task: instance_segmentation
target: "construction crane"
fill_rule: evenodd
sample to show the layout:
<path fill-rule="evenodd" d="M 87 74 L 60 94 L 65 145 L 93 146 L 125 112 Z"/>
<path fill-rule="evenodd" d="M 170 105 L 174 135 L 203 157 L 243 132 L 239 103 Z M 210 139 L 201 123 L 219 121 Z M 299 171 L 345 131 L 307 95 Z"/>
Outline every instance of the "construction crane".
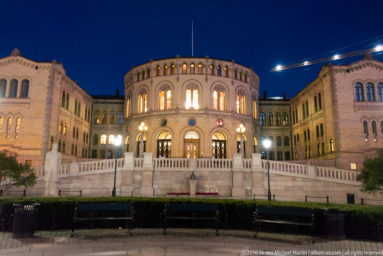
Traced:
<path fill-rule="evenodd" d="M 331 57 L 326 57 L 313 60 L 306 60 L 302 62 L 298 62 L 293 64 L 287 65 L 278 65 L 271 70 L 271 72 L 276 72 L 294 68 L 303 67 L 320 63 L 338 60 L 341 59 L 353 57 L 361 55 L 370 54 L 374 53 L 381 52 L 383 51 L 383 45 L 381 44 L 380 44 L 374 47 L 374 48 L 356 51 L 344 54 L 336 54 Z"/>

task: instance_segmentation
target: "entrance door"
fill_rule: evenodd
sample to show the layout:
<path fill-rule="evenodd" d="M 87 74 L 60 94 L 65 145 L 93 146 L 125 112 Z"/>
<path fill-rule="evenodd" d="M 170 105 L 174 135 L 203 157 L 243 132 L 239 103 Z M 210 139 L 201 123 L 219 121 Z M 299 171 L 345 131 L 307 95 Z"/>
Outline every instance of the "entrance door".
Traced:
<path fill-rule="evenodd" d="M 185 139 L 184 142 L 185 147 L 184 150 L 185 154 L 185 158 L 199 158 L 200 154 L 199 143 L 199 139 Z"/>

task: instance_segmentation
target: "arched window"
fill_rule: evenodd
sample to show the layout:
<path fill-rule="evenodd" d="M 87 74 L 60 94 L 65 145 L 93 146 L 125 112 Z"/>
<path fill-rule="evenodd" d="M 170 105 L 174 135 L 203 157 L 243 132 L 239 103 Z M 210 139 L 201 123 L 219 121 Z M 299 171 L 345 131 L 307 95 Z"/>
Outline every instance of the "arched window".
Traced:
<path fill-rule="evenodd" d="M 288 121 L 288 114 L 289 113 L 285 112 L 283 114 L 282 120 L 283 118 L 282 123 L 283 126 L 288 126 L 289 122 Z"/>
<path fill-rule="evenodd" d="M 241 70 L 239 73 L 239 79 L 241 82 L 243 77 L 242 76 L 243 74 Z"/>
<path fill-rule="evenodd" d="M 280 151 L 278 151 L 277 154 L 277 160 L 281 161 L 282 159 L 283 161 L 282 156 L 283 158 L 283 153 Z"/>
<path fill-rule="evenodd" d="M 260 115 L 260 126 L 266 125 L 265 124 L 265 113 L 261 112 Z"/>
<path fill-rule="evenodd" d="M 159 107 L 160 111 L 164 110 L 168 110 L 171 109 L 171 99 L 172 95 L 171 91 L 169 87 L 165 87 L 161 89 L 159 93 Z"/>
<path fill-rule="evenodd" d="M 157 76 L 161 76 L 161 68 L 159 64 L 157 67 Z"/>
<path fill-rule="evenodd" d="M 157 140 L 157 157 L 162 157 L 169 158 L 171 155 L 171 134 L 168 132 L 166 131 L 159 134 Z"/>
<path fill-rule="evenodd" d="M 176 66 L 177 65 L 173 64 L 171 66 L 171 74 L 174 75 L 175 75 L 176 71 Z"/>
<path fill-rule="evenodd" d="M 217 75 L 220 76 L 221 76 L 221 67 L 219 64 L 217 67 Z"/>
<path fill-rule="evenodd" d="M 107 124 L 108 116 L 107 112 L 105 111 L 103 111 L 102 114 L 102 124 Z"/>
<path fill-rule="evenodd" d="M 68 111 L 69 109 L 69 99 L 70 101 L 69 97 L 69 93 L 67 93 L 66 98 L 66 103 L 65 107 Z"/>
<path fill-rule="evenodd" d="M 213 134 L 212 139 L 212 157 L 219 159 L 226 158 L 226 138 L 224 134 L 220 132 L 217 132 Z"/>
<path fill-rule="evenodd" d="M 98 145 L 98 135 L 94 135 L 93 138 L 93 145 Z"/>
<path fill-rule="evenodd" d="M 356 101 L 364 101 L 363 92 L 363 86 L 362 84 L 358 82 L 358 83 L 355 84 L 355 97 Z"/>
<path fill-rule="evenodd" d="M 267 124 L 268 126 L 272 126 L 273 124 L 273 115 L 270 111 L 268 114 L 267 112 Z"/>
<path fill-rule="evenodd" d="M 374 120 L 372 123 L 372 132 L 376 138 L 377 135 L 377 130 L 376 123 Z"/>
<path fill-rule="evenodd" d="M 274 141 L 273 136 L 270 136 L 269 138 L 271 142 L 271 148 L 275 147 L 274 146 Z"/>
<path fill-rule="evenodd" d="M 14 79 L 11 82 L 10 90 L 9 93 L 9 97 L 12 98 L 16 98 L 17 96 L 18 85 L 18 81 Z"/>
<path fill-rule="evenodd" d="M 192 86 L 188 86 L 185 91 L 185 108 L 188 109 L 192 108 L 195 109 L 199 109 L 199 91 L 197 86 L 195 85 L 190 85 Z"/>
<path fill-rule="evenodd" d="M 115 124 L 116 120 L 115 112 L 113 111 L 111 111 L 110 114 L 110 124 Z"/>
<path fill-rule="evenodd" d="M 138 96 L 138 114 L 147 112 L 148 108 L 147 110 L 147 94 L 146 90 L 142 89 Z"/>
<path fill-rule="evenodd" d="M 257 116 L 257 98 L 254 94 L 252 97 L 252 106 L 253 118 L 255 118 L 256 120 Z"/>
<path fill-rule="evenodd" d="M 364 121 L 363 124 L 363 128 L 365 137 L 369 136 L 368 135 L 368 125 L 367 121 Z"/>
<path fill-rule="evenodd" d="M 66 95 L 65 91 L 63 91 L 62 96 L 62 105 L 61 105 L 64 109 L 65 107 L 65 103 Z"/>
<path fill-rule="evenodd" d="M 322 108 L 322 100 L 321 93 L 318 94 L 318 98 L 319 110 L 323 109 Z"/>
<path fill-rule="evenodd" d="M 16 124 L 15 131 L 16 133 L 20 131 L 21 127 L 21 119 L 22 118 L 18 117 L 16 119 Z"/>
<path fill-rule="evenodd" d="M 169 75 L 168 65 L 166 63 L 164 66 L 164 75 Z"/>
<path fill-rule="evenodd" d="M 224 69 L 224 76 L 227 77 L 229 76 L 229 70 L 227 66 L 225 66 Z"/>
<path fill-rule="evenodd" d="M 280 136 L 277 136 L 276 143 L 278 144 L 276 145 L 280 147 L 281 145 L 282 147 L 282 141 Z"/>
<path fill-rule="evenodd" d="M 115 136 L 113 135 L 109 135 L 108 140 L 108 144 L 113 144 L 114 142 L 114 140 Z"/>
<path fill-rule="evenodd" d="M 375 97 L 374 86 L 372 83 L 367 83 L 366 87 L 367 93 L 367 101 L 375 101 Z"/>
<path fill-rule="evenodd" d="M 13 123 L 12 117 L 8 117 L 7 124 L 7 131 L 10 132 L 12 127 L 12 121 Z"/>
<path fill-rule="evenodd" d="M 237 70 L 234 70 L 234 78 L 237 79 L 238 79 L 238 74 Z"/>
<path fill-rule="evenodd" d="M 246 114 L 246 101 L 245 94 L 241 89 L 237 94 L 236 105 L 236 109 L 238 114 Z"/>
<path fill-rule="evenodd" d="M 203 72 L 203 65 L 204 64 L 200 63 L 198 65 L 198 74 L 202 74 Z"/>
<path fill-rule="evenodd" d="M 214 66 L 212 63 L 209 67 L 209 73 L 210 75 L 214 75 Z"/>
<path fill-rule="evenodd" d="M 129 95 L 127 96 L 126 105 L 126 117 L 129 117 L 131 113 L 131 96 Z"/>
<path fill-rule="evenodd" d="M 21 98 L 28 98 L 29 94 L 29 80 L 26 80 L 26 79 L 22 81 L 22 87 L 21 94 Z"/>
<path fill-rule="evenodd" d="M 64 135 L 67 134 L 67 125 L 65 122 L 63 128 L 63 133 Z"/>
<path fill-rule="evenodd" d="M 223 87 L 219 86 L 218 86 L 214 89 L 213 94 L 213 106 L 214 110 L 220 111 L 224 111 L 225 109 L 225 92 Z"/>
<path fill-rule="evenodd" d="M 379 83 L 377 89 L 378 87 L 378 93 L 379 101 L 383 101 L 383 83 Z"/>
<path fill-rule="evenodd" d="M 137 75 L 137 81 L 140 81 L 140 72 L 138 72 Z"/>
<path fill-rule="evenodd" d="M 246 72 L 244 75 L 245 82 L 248 82 L 248 76 Z"/>
<path fill-rule="evenodd" d="M 2 98 L 6 97 L 6 90 L 7 80 L 4 79 L 0 79 L 0 98 Z"/>
<path fill-rule="evenodd" d="M 315 94 L 314 99 L 314 107 L 316 113 L 318 110 L 317 96 Z"/>
<path fill-rule="evenodd" d="M 187 73 L 187 65 L 185 62 L 182 66 L 182 73 L 185 74 Z"/>
<path fill-rule="evenodd" d="M 106 144 L 107 136 L 105 135 L 101 135 L 100 138 L 100 144 Z"/>
<path fill-rule="evenodd" d="M 195 65 L 196 64 L 192 63 L 190 65 L 190 73 L 193 74 L 195 73 Z"/>
<path fill-rule="evenodd" d="M 277 126 L 281 126 L 281 115 L 278 111 L 278 113 L 276 113 L 276 124 Z"/>
<path fill-rule="evenodd" d="M 0 117 L 0 133 L 2 131 L 4 123 L 4 119 L 1 115 Z"/>
<path fill-rule="evenodd" d="M 286 136 L 284 138 L 284 146 L 289 146 L 289 138 L 290 137 Z"/>

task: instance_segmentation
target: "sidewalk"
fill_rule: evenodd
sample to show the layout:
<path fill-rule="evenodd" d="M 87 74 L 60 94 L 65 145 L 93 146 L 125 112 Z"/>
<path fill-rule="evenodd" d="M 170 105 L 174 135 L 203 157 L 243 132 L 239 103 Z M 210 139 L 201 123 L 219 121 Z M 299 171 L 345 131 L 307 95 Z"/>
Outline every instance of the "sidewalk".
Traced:
<path fill-rule="evenodd" d="M 221 236 L 216 237 L 214 230 L 201 230 L 169 229 L 166 236 L 162 235 L 162 229 L 136 229 L 133 236 L 129 236 L 127 230 L 97 229 L 93 230 L 77 230 L 74 238 L 70 238 L 70 230 L 54 231 L 38 231 L 33 238 L 12 239 L 12 233 L 0 232 L 0 255 L 14 256 L 29 255 L 37 256 L 70 255 L 88 256 L 89 255 L 108 256 L 131 255 L 137 256 L 158 255 L 164 256 L 193 255 L 242 255 L 278 255 L 282 256 L 293 255 L 352 255 L 351 250 L 356 255 L 383 255 L 383 243 L 366 241 L 355 241 L 351 240 L 333 241 L 316 239 L 316 243 L 311 244 L 311 238 L 302 236 L 260 233 L 259 238 L 253 238 L 254 232 L 233 230 L 220 230 Z"/>

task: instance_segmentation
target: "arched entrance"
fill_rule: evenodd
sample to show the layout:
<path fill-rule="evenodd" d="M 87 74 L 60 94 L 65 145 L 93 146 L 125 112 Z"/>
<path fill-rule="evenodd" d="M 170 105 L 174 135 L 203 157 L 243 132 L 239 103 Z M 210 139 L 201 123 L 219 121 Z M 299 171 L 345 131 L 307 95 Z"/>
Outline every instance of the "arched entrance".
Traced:
<path fill-rule="evenodd" d="M 222 158 L 226 158 L 226 138 L 224 134 L 220 132 L 215 132 L 212 137 L 212 157 L 222 159 Z"/>
<path fill-rule="evenodd" d="M 166 131 L 159 134 L 157 140 L 157 157 L 162 157 L 169 158 L 171 155 L 171 134 L 168 132 Z"/>
<path fill-rule="evenodd" d="M 140 150 L 141 136 L 143 135 L 143 148 L 143 152 L 146 152 L 146 137 L 145 133 L 144 135 L 141 132 L 137 137 L 136 139 L 137 145 L 136 151 L 137 149 L 137 155 L 135 156 L 140 157 Z"/>
<path fill-rule="evenodd" d="M 200 154 L 200 142 L 199 135 L 195 132 L 189 132 L 185 134 L 184 139 L 184 157 L 187 158 L 199 158 Z"/>

